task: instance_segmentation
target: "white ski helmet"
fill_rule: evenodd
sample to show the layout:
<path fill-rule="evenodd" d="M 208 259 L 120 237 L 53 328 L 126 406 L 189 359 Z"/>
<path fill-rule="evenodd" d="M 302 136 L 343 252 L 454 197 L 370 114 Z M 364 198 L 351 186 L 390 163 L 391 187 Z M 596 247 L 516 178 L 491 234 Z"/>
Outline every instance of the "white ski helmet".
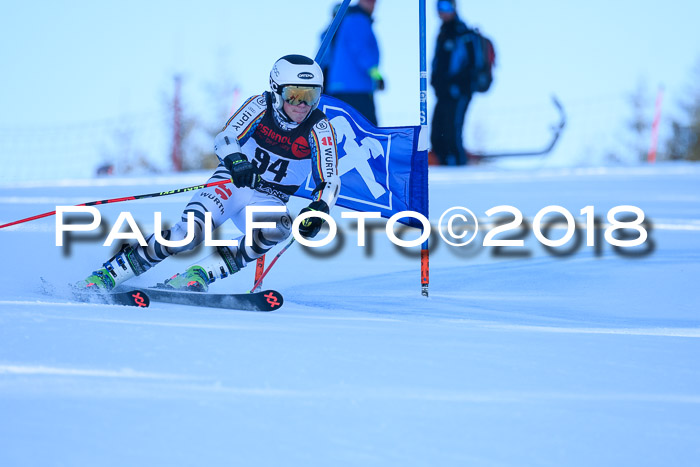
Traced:
<path fill-rule="evenodd" d="M 270 87 L 273 99 L 273 105 L 278 111 L 282 112 L 284 99 L 288 100 L 298 101 L 303 101 L 312 107 L 310 113 L 318 106 L 323 86 L 323 73 L 319 65 L 313 59 L 300 55 L 286 55 L 275 62 L 270 74 Z M 302 90 L 302 95 L 282 95 L 288 93 L 293 89 Z M 287 86 L 292 87 L 284 92 Z M 308 93 L 304 91 L 308 88 Z"/>

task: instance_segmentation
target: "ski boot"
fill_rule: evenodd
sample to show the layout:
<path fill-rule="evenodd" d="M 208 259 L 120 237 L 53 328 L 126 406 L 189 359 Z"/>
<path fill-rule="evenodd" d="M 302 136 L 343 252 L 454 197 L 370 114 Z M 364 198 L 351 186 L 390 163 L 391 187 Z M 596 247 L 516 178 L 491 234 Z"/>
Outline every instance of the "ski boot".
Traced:
<path fill-rule="evenodd" d="M 125 281 L 133 277 L 141 274 L 151 267 L 149 263 L 138 256 L 132 247 L 128 245 L 124 245 L 120 251 L 113 257 L 102 265 L 104 267 L 95 271 L 83 281 L 76 284 L 76 288 L 102 291 L 110 291 Z"/>
<path fill-rule="evenodd" d="M 108 291 L 113 289 L 116 283 L 109 273 L 109 272 L 106 268 L 102 268 L 96 271 L 95 271 L 83 281 L 76 284 L 76 288 L 86 288 L 92 290 Z"/>
<path fill-rule="evenodd" d="M 222 279 L 237 272 L 240 268 L 235 261 L 233 256 L 228 248 L 224 247 L 218 247 L 218 251 L 200 261 L 196 264 L 189 266 L 184 273 L 178 273 L 156 287 L 163 288 L 199 292 L 207 292 L 209 285 L 218 278 Z"/>
<path fill-rule="evenodd" d="M 209 285 L 212 281 L 203 267 L 197 265 L 189 266 L 184 273 L 179 273 L 166 280 L 163 284 L 162 288 L 196 292 L 207 292 Z"/>

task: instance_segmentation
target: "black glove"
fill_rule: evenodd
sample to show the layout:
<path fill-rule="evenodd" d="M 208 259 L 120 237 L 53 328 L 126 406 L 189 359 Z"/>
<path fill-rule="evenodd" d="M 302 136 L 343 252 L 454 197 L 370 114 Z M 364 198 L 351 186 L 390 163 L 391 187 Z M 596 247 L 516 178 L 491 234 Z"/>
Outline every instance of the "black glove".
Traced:
<path fill-rule="evenodd" d="M 320 230 L 324 222 L 320 217 L 309 217 L 302 221 L 299 226 L 299 233 L 306 239 L 314 238 Z M 311 211 L 319 211 L 328 214 L 329 212 L 329 207 L 325 201 L 320 200 L 311 202 L 308 207 L 301 210 L 300 214 Z"/>
<path fill-rule="evenodd" d="M 224 163 L 231 176 L 234 185 L 238 188 L 247 187 L 254 188 L 258 178 L 258 176 L 252 163 L 248 161 L 245 154 L 238 152 L 227 156 L 224 159 Z"/>

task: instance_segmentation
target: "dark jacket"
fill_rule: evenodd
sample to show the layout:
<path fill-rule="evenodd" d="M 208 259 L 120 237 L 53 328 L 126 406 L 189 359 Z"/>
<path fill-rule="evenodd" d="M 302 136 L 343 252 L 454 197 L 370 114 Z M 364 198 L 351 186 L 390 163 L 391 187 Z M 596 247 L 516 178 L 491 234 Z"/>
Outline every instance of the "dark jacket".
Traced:
<path fill-rule="evenodd" d="M 443 23 L 438 34 L 434 58 L 432 64 L 431 83 L 437 96 L 450 96 L 454 98 L 472 93 L 470 79 L 473 72 L 473 58 L 474 54 L 473 45 L 469 38 L 470 29 L 466 25 L 458 16 L 451 21 Z"/>

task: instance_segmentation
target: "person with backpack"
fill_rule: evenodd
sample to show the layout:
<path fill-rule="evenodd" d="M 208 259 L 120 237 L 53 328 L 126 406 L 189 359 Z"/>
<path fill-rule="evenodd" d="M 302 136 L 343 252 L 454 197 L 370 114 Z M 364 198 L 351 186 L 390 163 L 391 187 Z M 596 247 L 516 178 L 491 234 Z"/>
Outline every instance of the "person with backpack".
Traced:
<path fill-rule="evenodd" d="M 470 28 L 458 17 L 455 0 L 439 0 L 436 5 L 442 23 L 437 40 L 434 58 L 432 63 L 431 84 L 434 89 L 437 100 L 433 115 L 431 130 L 431 141 L 432 149 L 441 165 L 466 165 L 468 161 L 462 135 L 467 110 L 474 92 L 485 92 L 491 84 L 491 67 L 495 59 L 492 43 L 477 31 Z"/>

